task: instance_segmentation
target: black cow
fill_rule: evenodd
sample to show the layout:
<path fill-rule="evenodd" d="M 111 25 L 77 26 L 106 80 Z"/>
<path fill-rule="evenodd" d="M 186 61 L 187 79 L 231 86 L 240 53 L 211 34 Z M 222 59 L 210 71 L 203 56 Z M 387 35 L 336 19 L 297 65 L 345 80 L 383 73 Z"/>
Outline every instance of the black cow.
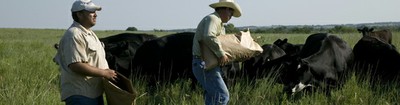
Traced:
<path fill-rule="evenodd" d="M 293 44 L 286 42 L 288 41 L 286 38 L 282 40 L 280 39 L 276 40 L 272 45 L 270 44 L 266 44 L 262 46 L 263 50 L 263 53 L 248 60 L 242 63 L 242 71 L 245 72 L 240 74 L 246 75 L 252 82 L 254 79 L 261 78 L 270 77 L 274 77 L 279 74 L 275 70 L 281 65 L 277 65 L 275 60 L 283 56 L 291 56 L 298 55 L 302 48 L 303 44 Z"/>
<path fill-rule="evenodd" d="M 122 74 L 126 77 L 129 77 L 131 73 L 129 69 L 129 65 L 135 54 L 137 49 L 145 42 L 157 38 L 157 36 L 148 34 L 128 33 L 123 33 L 119 34 L 103 38 L 98 39 L 104 43 L 105 50 L 106 54 L 106 59 L 108 63 L 110 69 L 116 70 L 117 71 Z"/>
<path fill-rule="evenodd" d="M 195 33 L 191 32 L 182 32 L 184 33 L 179 33 L 168 35 L 149 41 L 145 42 L 141 47 L 139 47 L 132 61 L 132 66 L 130 67 L 132 71 L 134 77 L 139 78 L 144 78 L 148 80 L 149 85 L 151 89 L 158 84 L 163 84 L 167 83 L 172 82 L 178 79 L 192 79 L 192 89 L 198 83 L 194 76 L 192 72 L 192 52 L 193 38 Z M 234 62 L 229 65 L 223 66 L 222 69 L 224 71 L 237 71 L 232 69 L 238 69 L 240 65 L 238 62 Z"/>
<path fill-rule="evenodd" d="M 361 33 L 362 33 L 363 36 L 369 36 L 379 38 L 377 39 L 385 42 L 386 42 L 390 44 L 392 44 L 392 34 L 390 30 L 386 29 L 375 31 L 374 32 L 374 28 L 363 27 L 363 28 L 357 30 Z"/>
<path fill-rule="evenodd" d="M 224 79 L 229 81 L 227 84 L 231 85 L 235 83 L 237 79 L 245 79 L 249 78 L 250 82 L 257 78 L 266 77 L 258 71 L 260 71 L 262 64 L 270 60 L 275 59 L 286 54 L 282 49 L 275 45 L 271 44 L 266 44 L 260 47 L 264 48 L 262 53 L 243 62 L 242 63 L 242 67 L 238 69 L 236 69 L 222 70 L 225 72 Z"/>
<path fill-rule="evenodd" d="M 250 82 L 256 81 L 254 80 L 257 79 L 269 77 L 274 77 L 275 73 L 273 68 L 268 68 L 262 65 L 264 65 L 268 63 L 272 60 L 274 60 L 285 55 L 286 55 L 285 51 L 279 47 L 274 44 L 271 45 L 267 44 L 262 46 L 263 50 L 263 52 L 261 55 L 254 57 L 251 58 L 251 59 L 244 62 L 243 61 L 242 71 L 245 72 L 241 74 L 245 75 L 245 77 L 249 79 Z"/>
<path fill-rule="evenodd" d="M 368 79 L 373 87 L 378 84 L 390 84 L 391 82 L 395 82 L 399 80 L 400 70 L 400 55 L 394 46 L 390 44 L 375 37 L 365 36 L 364 36 L 355 44 L 353 52 L 354 52 L 355 60 L 356 63 L 355 74 L 358 79 L 359 80 L 364 81 Z"/>
<path fill-rule="evenodd" d="M 243 62 L 243 71 L 253 70 L 257 70 L 260 69 L 261 65 L 271 60 L 273 60 L 280 57 L 284 55 L 286 55 L 285 51 L 277 46 L 278 45 L 272 44 L 266 44 L 262 46 L 263 50 L 263 51 L 260 55 L 250 58 L 250 59 Z"/>
<path fill-rule="evenodd" d="M 154 40 L 148 41 L 144 43 L 141 47 L 139 47 L 132 61 L 132 65 L 131 69 L 134 77 L 142 77 L 149 80 L 149 85 L 154 86 L 156 83 L 161 82 L 163 83 L 175 80 L 179 78 L 192 78 L 192 80 L 195 80 L 193 75 L 191 71 L 192 70 L 191 66 L 192 56 L 192 42 L 194 34 L 195 33 L 187 32 L 185 33 L 181 33 L 173 34 L 161 37 Z"/>
<path fill-rule="evenodd" d="M 226 72 L 224 76 L 224 79 L 230 81 L 226 84 L 230 85 L 233 84 L 237 81 L 235 80 L 241 79 L 241 80 L 245 79 L 251 84 L 255 83 L 256 78 L 257 79 L 263 78 L 274 77 L 278 73 L 274 71 L 275 66 L 263 66 L 269 64 L 271 60 L 273 60 L 283 56 L 287 54 L 292 55 L 296 55 L 300 50 L 302 46 L 302 44 L 294 45 L 290 43 L 287 42 L 287 38 L 283 40 L 279 39 L 274 42 L 274 44 L 266 44 L 262 46 L 263 50 L 263 52 L 262 53 L 243 62 L 242 61 L 242 65 L 241 69 L 235 69 L 225 70 Z M 235 65 L 238 63 L 234 63 L 231 65 Z M 236 71 L 231 71 L 234 70 Z"/>
<path fill-rule="evenodd" d="M 350 75 L 351 74 L 349 68 L 351 68 L 353 61 L 353 56 L 351 47 L 343 40 L 338 37 L 334 35 L 330 35 L 325 33 L 316 33 L 318 34 L 313 34 L 308 37 L 300 53 L 300 55 L 288 56 L 281 57 L 280 61 L 284 66 L 284 68 L 280 70 L 281 74 L 279 77 L 284 85 L 284 91 L 288 93 L 293 93 L 298 92 L 308 86 L 313 87 L 321 87 L 329 96 L 330 88 L 336 88 L 341 87 Z"/>
<path fill-rule="evenodd" d="M 298 55 L 300 52 L 304 44 L 293 44 L 286 42 L 289 40 L 285 38 L 286 39 L 281 40 L 281 39 L 276 40 L 273 44 L 278 46 L 280 48 L 284 50 L 286 54 L 288 54 L 292 56 L 294 55 Z"/>

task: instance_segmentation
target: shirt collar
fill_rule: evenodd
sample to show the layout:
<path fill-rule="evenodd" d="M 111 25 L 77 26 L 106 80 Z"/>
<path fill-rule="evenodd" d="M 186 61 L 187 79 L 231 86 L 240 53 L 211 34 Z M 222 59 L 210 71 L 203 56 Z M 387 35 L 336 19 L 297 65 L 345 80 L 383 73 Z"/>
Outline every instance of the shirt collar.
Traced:
<path fill-rule="evenodd" d="M 215 13 L 211 13 L 218 17 L 221 22 L 220 24 L 223 26 L 223 24 L 222 20 L 220 16 L 217 12 L 213 12 Z"/>
<path fill-rule="evenodd" d="M 92 33 L 94 32 L 90 29 L 87 29 L 84 27 L 79 23 L 75 21 L 73 23 L 73 27 L 77 27 L 82 30 L 85 34 L 86 35 L 94 35 Z"/>
<path fill-rule="evenodd" d="M 215 15 L 220 19 L 221 19 L 220 15 L 216 12 L 212 13 Z"/>

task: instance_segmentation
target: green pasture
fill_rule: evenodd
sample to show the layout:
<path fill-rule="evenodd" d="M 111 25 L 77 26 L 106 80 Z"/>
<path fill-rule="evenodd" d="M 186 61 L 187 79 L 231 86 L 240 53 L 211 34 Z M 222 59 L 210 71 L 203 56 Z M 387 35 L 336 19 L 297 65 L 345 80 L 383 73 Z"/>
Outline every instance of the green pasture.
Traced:
<path fill-rule="evenodd" d="M 65 30 L 61 29 L 0 29 L 0 105 L 58 105 L 63 104 L 60 99 L 59 77 L 60 73 L 58 67 L 52 60 L 56 51 L 53 45 L 59 41 Z M 316 105 L 393 105 L 400 104 L 400 94 L 399 89 L 394 88 L 394 86 L 381 87 L 378 91 L 370 91 L 368 82 L 357 83 L 354 75 L 344 86 L 342 90 L 332 90 L 332 97 L 326 97 L 323 93 L 318 92 L 296 99 L 286 98 L 286 95 L 281 93 L 282 85 L 269 82 L 270 78 L 258 80 L 255 85 L 250 86 L 246 81 L 238 81 L 235 85 L 230 87 L 230 105 L 307 105 L 311 104 Z M 190 89 L 191 80 L 180 80 L 175 83 L 158 87 L 156 92 L 153 94 L 146 93 L 146 83 L 138 79 L 134 79 L 133 83 L 140 97 L 136 99 L 137 105 L 200 105 L 204 104 L 203 100 L 202 91 L 199 86 L 195 91 Z M 303 43 L 309 34 L 252 34 L 253 38 L 260 44 L 272 43 L 277 39 L 288 38 L 289 42 L 296 44 Z M 349 45 L 353 46 L 361 37 L 361 33 L 351 33 L 339 34 L 333 33 L 347 41 Z M 129 31 L 95 31 L 99 38 L 109 36 Z M 393 45 L 400 46 L 399 36 L 400 32 L 393 32 Z M 146 32 L 160 36 L 170 34 L 173 32 Z"/>

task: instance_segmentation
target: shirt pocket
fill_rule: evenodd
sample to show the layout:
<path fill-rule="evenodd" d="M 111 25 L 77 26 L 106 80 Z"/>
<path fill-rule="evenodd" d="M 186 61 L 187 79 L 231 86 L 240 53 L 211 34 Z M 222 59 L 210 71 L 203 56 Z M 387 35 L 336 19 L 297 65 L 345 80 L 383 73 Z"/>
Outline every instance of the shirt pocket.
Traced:
<path fill-rule="evenodd" d="M 90 38 L 87 38 L 88 52 L 86 52 L 90 55 L 93 55 L 97 52 L 99 48 L 97 47 L 99 46 L 97 42 L 93 39 L 89 37 Z"/>
<path fill-rule="evenodd" d="M 88 44 L 88 48 L 90 52 L 96 52 L 97 50 L 96 46 L 93 44 Z"/>

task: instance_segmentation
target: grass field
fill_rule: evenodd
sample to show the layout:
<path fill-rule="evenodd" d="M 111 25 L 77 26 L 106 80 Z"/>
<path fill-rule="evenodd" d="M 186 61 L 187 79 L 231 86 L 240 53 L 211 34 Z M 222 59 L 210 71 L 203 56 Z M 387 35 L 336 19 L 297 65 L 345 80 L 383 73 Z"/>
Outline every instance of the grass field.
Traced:
<path fill-rule="evenodd" d="M 58 67 L 52 60 L 56 51 L 52 46 L 58 42 L 65 30 L 47 29 L 0 29 L 0 105 L 56 105 L 63 104 L 60 100 L 59 76 L 60 74 Z M 254 86 L 250 86 L 244 81 L 240 81 L 235 85 L 229 88 L 230 94 L 230 105 L 274 105 L 278 104 L 289 105 L 306 105 L 310 104 L 321 105 L 346 105 L 350 104 L 363 105 L 391 105 L 400 104 L 400 91 L 392 86 L 384 87 L 377 91 L 370 91 L 368 82 L 358 83 L 354 76 L 344 85 L 342 90 L 332 90 L 332 97 L 327 97 L 322 93 L 318 92 L 295 100 L 287 98 L 281 94 L 282 85 L 269 82 L 269 78 L 259 80 Z M 142 97 L 137 98 L 137 105 L 153 105 L 157 104 L 164 105 L 203 105 L 202 93 L 202 89 L 190 90 L 190 81 L 186 80 L 181 80 L 176 83 L 158 88 L 158 91 L 153 95 L 146 93 L 145 83 L 138 80 L 132 81 L 140 96 Z M 295 44 L 304 42 L 308 34 L 253 34 L 254 39 L 261 44 L 270 43 L 279 38 L 288 38 L 290 42 Z M 351 33 L 347 34 L 338 34 L 338 36 L 344 39 L 352 46 L 360 39 L 361 35 L 358 33 Z M 100 38 L 121 33 L 126 31 L 95 31 Z M 393 43 L 396 46 L 400 46 L 399 36 L 400 32 L 394 32 Z M 164 33 L 150 33 L 161 36 L 171 33 L 162 32 Z"/>

